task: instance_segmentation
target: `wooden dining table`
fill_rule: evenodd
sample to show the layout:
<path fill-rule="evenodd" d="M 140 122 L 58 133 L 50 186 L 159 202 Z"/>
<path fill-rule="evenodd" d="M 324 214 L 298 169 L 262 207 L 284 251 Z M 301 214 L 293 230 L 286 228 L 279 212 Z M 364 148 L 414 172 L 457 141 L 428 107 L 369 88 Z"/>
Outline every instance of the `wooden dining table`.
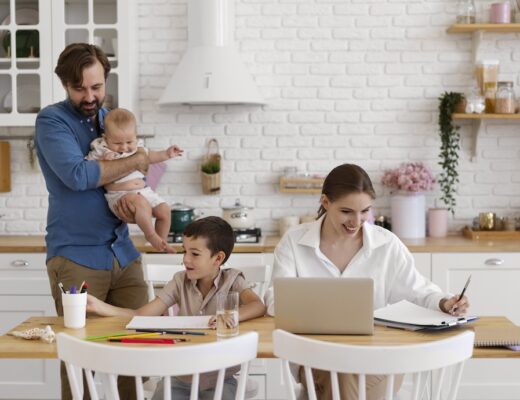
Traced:
<path fill-rule="evenodd" d="M 56 333 L 64 332 L 79 338 L 85 338 L 91 336 L 105 336 L 110 334 L 126 332 L 135 334 L 135 330 L 125 330 L 130 318 L 126 317 L 101 317 L 87 318 L 86 327 L 78 329 L 69 329 L 64 327 L 62 317 L 31 317 L 19 325 L 0 337 L 0 358 L 25 359 L 57 359 L 56 342 L 49 344 L 39 340 L 28 340 L 9 335 L 12 331 L 24 331 L 31 328 L 45 328 L 48 324 Z M 512 326 L 512 322 L 505 317 L 491 317 L 482 317 L 477 321 L 462 327 L 452 328 L 440 331 L 408 331 L 380 326 L 376 326 L 373 335 L 305 335 L 306 337 L 330 342 L 371 346 L 389 345 L 394 346 L 409 344 L 429 342 L 449 337 L 468 329 L 473 329 L 483 326 L 505 327 Z M 274 319 L 267 316 L 240 323 L 240 334 L 253 331 L 259 333 L 258 358 L 275 358 L 273 352 L 272 333 L 275 328 Z M 503 347 L 475 347 L 472 358 L 520 358 L 520 352 Z M 217 340 L 216 331 L 208 329 L 205 336 L 183 335 L 189 341 L 175 344 L 175 346 L 184 346 L 212 342 Z M 109 342 L 105 340 L 97 342 L 113 346 L 139 346 L 142 344 L 125 344 Z M 165 335 L 165 337 L 180 337 L 175 335 Z"/>

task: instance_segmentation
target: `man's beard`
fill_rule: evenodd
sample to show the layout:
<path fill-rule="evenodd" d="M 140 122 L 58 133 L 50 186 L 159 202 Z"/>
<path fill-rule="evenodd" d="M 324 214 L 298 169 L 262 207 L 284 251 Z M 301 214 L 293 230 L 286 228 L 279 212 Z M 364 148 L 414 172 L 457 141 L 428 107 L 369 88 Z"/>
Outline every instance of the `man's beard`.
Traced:
<path fill-rule="evenodd" d="M 75 105 L 75 108 L 84 115 L 88 117 L 95 117 L 101 108 L 104 102 L 104 98 L 100 100 L 96 100 L 92 102 L 80 102 L 78 106 Z M 85 109 L 84 106 L 92 106 L 90 105 L 95 105 L 95 107 L 91 109 Z"/>

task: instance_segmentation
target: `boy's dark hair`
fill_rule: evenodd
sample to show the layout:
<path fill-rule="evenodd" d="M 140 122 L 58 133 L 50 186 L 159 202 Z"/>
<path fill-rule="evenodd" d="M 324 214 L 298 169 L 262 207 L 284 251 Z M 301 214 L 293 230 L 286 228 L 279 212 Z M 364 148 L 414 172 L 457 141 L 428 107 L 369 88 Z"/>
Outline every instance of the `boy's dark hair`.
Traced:
<path fill-rule="evenodd" d="M 197 238 L 199 237 L 207 239 L 207 246 L 210 251 L 212 256 L 222 250 L 225 254 L 225 258 L 222 263 L 223 264 L 227 261 L 234 247 L 234 233 L 230 225 L 226 221 L 219 217 L 215 216 L 204 217 L 189 224 L 185 229 L 183 235 L 187 237 Z"/>
<path fill-rule="evenodd" d="M 103 65 L 105 81 L 106 80 L 110 71 L 111 67 L 107 57 L 103 51 L 97 46 L 85 43 L 74 43 L 67 46 L 62 52 L 59 57 L 55 71 L 64 86 L 70 85 L 73 86 L 80 86 L 82 83 L 84 69 L 93 65 L 98 61 Z"/>

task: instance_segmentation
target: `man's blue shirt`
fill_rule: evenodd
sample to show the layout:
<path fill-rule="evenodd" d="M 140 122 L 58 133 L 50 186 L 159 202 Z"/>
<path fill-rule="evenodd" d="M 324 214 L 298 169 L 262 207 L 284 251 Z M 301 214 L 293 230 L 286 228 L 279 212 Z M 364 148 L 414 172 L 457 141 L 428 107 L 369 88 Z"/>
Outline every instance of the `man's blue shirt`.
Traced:
<path fill-rule="evenodd" d="M 66 100 L 46 107 L 37 116 L 35 139 L 37 154 L 49 194 L 46 243 L 47 247 L 47 260 L 55 256 L 62 256 L 76 263 L 94 269 L 111 270 L 114 256 L 123 268 L 140 256 L 129 237 L 127 225 L 113 215 L 104 196 L 105 190 L 101 187 L 97 187 L 101 173 L 98 161 L 88 161 L 84 159 L 90 148 L 90 142 L 103 132 L 103 121 L 107 110 L 103 109 L 98 113 L 99 133 L 92 118 L 85 116 L 74 108 L 70 101 Z"/>

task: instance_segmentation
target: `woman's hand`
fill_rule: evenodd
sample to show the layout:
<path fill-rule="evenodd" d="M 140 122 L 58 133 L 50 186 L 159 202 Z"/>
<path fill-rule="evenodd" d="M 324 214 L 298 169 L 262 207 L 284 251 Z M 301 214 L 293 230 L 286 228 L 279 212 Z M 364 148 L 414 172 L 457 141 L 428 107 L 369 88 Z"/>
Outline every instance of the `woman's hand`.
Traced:
<path fill-rule="evenodd" d="M 208 326 L 212 329 L 216 329 L 216 315 L 212 315 L 214 316 L 211 316 L 208 322 Z"/>
<path fill-rule="evenodd" d="M 440 301 L 439 305 L 440 309 L 444 312 L 455 316 L 459 316 L 464 315 L 469 307 L 469 302 L 466 296 L 463 296 L 459 301 L 459 295 L 456 295 L 450 298 L 445 298 Z"/>
<path fill-rule="evenodd" d="M 87 313 L 93 313 L 99 315 L 100 315 L 101 307 L 103 303 L 103 302 L 92 295 L 91 294 L 87 294 L 87 300 L 86 309 Z"/>

